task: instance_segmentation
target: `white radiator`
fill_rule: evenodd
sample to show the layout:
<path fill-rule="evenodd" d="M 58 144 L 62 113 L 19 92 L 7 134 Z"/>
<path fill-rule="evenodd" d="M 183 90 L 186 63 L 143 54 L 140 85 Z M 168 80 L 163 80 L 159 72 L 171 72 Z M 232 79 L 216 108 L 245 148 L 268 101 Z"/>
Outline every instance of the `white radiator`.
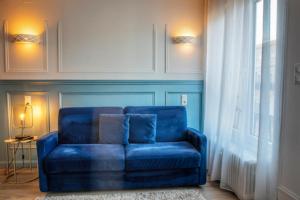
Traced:
<path fill-rule="evenodd" d="M 221 185 L 224 189 L 232 190 L 239 198 L 245 200 L 249 200 L 254 199 L 255 183 L 255 181 L 256 161 L 249 159 L 245 159 L 233 153 L 229 154 L 229 159 L 227 165 L 227 172 L 222 182 Z"/>

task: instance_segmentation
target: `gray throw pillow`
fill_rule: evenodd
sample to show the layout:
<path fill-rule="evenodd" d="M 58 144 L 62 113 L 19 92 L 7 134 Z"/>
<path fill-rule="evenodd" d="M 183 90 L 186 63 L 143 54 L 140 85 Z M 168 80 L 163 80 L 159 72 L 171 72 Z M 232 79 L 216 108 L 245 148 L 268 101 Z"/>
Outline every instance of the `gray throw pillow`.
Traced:
<path fill-rule="evenodd" d="M 103 144 L 128 144 L 129 132 L 129 116 L 122 114 L 100 114 L 99 119 L 99 139 L 98 143 Z"/>

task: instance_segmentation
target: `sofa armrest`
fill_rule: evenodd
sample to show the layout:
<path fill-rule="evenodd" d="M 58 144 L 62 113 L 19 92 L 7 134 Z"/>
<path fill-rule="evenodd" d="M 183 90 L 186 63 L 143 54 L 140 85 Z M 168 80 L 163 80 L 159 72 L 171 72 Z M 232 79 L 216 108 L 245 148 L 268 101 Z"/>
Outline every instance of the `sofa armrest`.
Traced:
<path fill-rule="evenodd" d="M 37 140 L 37 146 L 38 164 L 39 178 L 40 186 L 40 190 L 43 192 L 47 192 L 48 190 L 47 178 L 46 174 L 44 170 L 43 163 L 46 156 L 57 146 L 58 142 L 58 133 L 56 132 L 52 132 L 42 137 Z"/>
<path fill-rule="evenodd" d="M 206 162 L 207 164 L 207 137 L 202 133 L 201 132 L 191 128 L 188 128 L 186 132 L 187 140 L 200 152 L 201 156 L 201 161 L 199 169 L 199 185 L 203 185 L 206 183 L 207 169 Z"/>
<path fill-rule="evenodd" d="M 206 152 L 207 144 L 207 139 L 205 135 L 199 131 L 195 129 L 191 128 L 188 128 L 186 133 L 187 135 L 187 139 L 200 153 L 202 152 Z"/>

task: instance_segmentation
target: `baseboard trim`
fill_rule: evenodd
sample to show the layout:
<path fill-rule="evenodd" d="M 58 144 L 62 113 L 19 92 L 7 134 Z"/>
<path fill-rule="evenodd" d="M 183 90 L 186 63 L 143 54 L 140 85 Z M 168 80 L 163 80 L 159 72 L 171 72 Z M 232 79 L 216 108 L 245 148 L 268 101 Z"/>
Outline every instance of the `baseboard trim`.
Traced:
<path fill-rule="evenodd" d="M 297 194 L 286 187 L 282 185 L 281 184 L 278 188 L 279 191 L 283 193 L 289 197 L 294 200 L 300 200 L 300 196 L 298 195 Z"/>

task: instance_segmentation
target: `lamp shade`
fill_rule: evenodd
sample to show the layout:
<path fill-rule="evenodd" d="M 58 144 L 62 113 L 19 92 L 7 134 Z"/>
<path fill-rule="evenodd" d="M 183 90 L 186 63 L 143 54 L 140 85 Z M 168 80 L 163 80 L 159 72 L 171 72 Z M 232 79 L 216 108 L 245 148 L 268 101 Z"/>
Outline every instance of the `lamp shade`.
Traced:
<path fill-rule="evenodd" d="M 26 34 L 14 34 L 16 35 L 11 35 L 11 42 L 18 43 L 39 43 L 40 41 L 40 37 L 36 35 Z"/>
<path fill-rule="evenodd" d="M 172 38 L 173 43 L 178 44 L 191 44 L 195 42 L 195 37 L 193 36 L 177 36 Z"/>

